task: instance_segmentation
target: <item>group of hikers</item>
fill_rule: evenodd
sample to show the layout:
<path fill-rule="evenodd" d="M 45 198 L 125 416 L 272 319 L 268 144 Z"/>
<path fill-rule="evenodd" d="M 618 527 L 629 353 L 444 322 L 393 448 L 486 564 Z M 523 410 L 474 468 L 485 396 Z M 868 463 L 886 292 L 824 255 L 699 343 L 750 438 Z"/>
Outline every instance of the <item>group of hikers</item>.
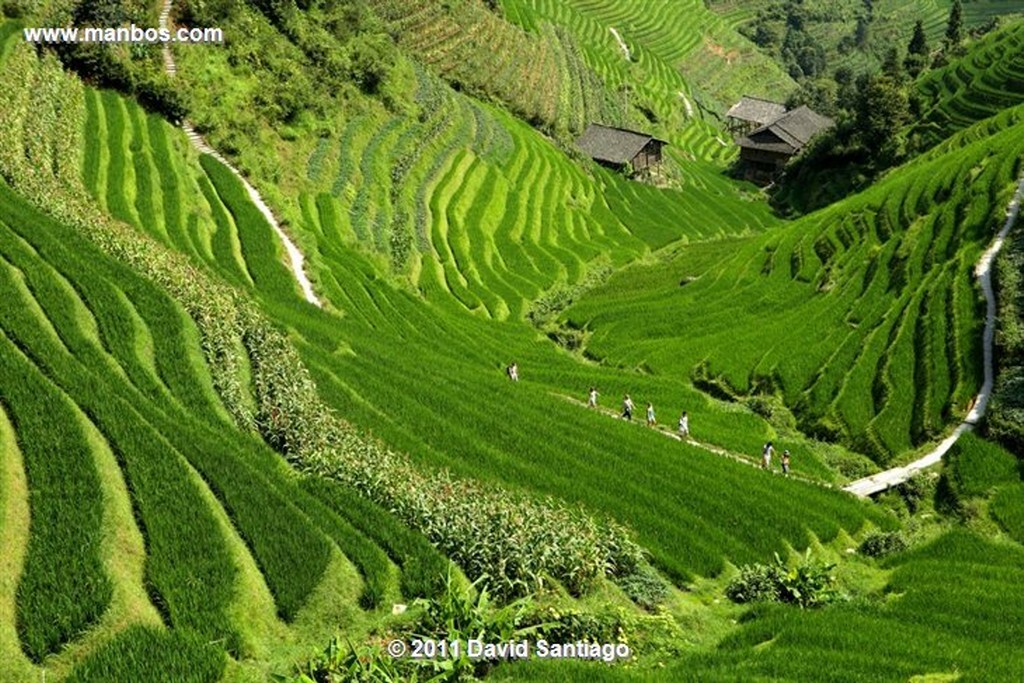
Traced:
<path fill-rule="evenodd" d="M 625 394 L 623 401 L 622 419 L 632 421 L 633 413 L 635 409 L 635 405 L 629 394 Z M 678 432 L 681 437 L 689 437 L 690 433 L 689 428 L 689 417 L 687 411 L 683 410 L 678 421 Z M 648 401 L 646 411 L 646 423 L 648 427 L 654 427 L 657 423 L 655 411 L 652 403 Z M 589 408 L 596 408 L 599 393 L 595 387 L 591 387 L 588 394 L 588 400 L 587 404 Z"/>
<path fill-rule="evenodd" d="M 772 458 L 775 452 L 773 442 L 767 441 L 763 447 L 761 465 L 762 469 L 770 471 Z M 790 469 L 790 460 L 791 456 L 790 451 L 787 449 L 783 451 L 781 458 L 781 469 L 783 474 L 788 476 Z"/>
<path fill-rule="evenodd" d="M 771 461 L 775 451 L 773 442 L 769 441 L 763 446 L 761 465 L 763 470 L 771 470 Z M 683 410 L 678 421 L 678 433 L 681 438 L 686 438 L 690 436 L 688 411 Z M 625 394 L 623 400 L 622 419 L 631 420 L 635 409 L 635 405 L 629 394 Z M 787 448 L 781 455 L 781 472 L 788 477 L 790 471 L 791 453 Z M 652 402 L 648 402 L 646 412 L 646 423 L 648 427 L 653 427 L 657 424 L 655 412 Z M 597 408 L 597 398 L 599 394 L 595 387 L 590 387 L 587 406 L 593 408 Z"/>
<path fill-rule="evenodd" d="M 772 441 L 767 441 L 762 448 L 761 468 L 765 470 L 771 470 L 771 462 L 775 453 L 775 449 Z M 683 409 L 678 420 L 678 434 L 680 438 L 690 438 L 689 417 L 687 411 Z M 636 407 L 629 394 L 624 394 L 621 418 L 631 422 Z M 595 410 L 598 406 L 599 393 L 596 387 L 592 386 L 588 390 L 587 407 Z M 788 477 L 790 470 L 791 452 L 787 448 L 781 455 L 781 472 Z M 646 409 L 646 425 L 654 428 L 657 424 L 655 411 L 652 403 L 648 401 Z M 518 367 L 516 361 L 506 367 L 506 373 L 509 379 L 514 382 L 519 382 Z"/>

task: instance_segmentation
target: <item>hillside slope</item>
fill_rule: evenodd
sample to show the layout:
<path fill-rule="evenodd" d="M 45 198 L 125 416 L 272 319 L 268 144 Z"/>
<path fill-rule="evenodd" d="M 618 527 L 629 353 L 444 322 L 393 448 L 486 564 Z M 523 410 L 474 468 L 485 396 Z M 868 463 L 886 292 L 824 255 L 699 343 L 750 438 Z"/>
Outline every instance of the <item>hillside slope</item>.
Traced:
<path fill-rule="evenodd" d="M 971 266 L 1000 221 L 1001 212 L 1021 168 L 1022 136 L 1019 107 L 983 122 L 919 160 L 893 172 L 872 189 L 763 236 L 736 241 L 676 248 L 662 266 L 627 269 L 568 311 L 571 324 L 593 330 L 589 350 L 616 363 L 644 363 L 662 373 L 716 378 L 733 393 L 780 393 L 797 412 L 804 430 L 826 436 L 843 436 L 851 446 L 884 461 L 939 434 L 953 416 L 962 415 L 980 383 L 978 295 L 971 283 Z"/>

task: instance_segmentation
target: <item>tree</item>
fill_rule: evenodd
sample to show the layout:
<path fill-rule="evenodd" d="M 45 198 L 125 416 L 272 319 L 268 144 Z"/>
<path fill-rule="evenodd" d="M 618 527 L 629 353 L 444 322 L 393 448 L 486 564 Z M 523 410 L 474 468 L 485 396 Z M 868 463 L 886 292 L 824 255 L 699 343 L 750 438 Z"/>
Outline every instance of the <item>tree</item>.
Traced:
<path fill-rule="evenodd" d="M 953 4 L 950 11 L 945 38 L 947 49 L 954 49 L 960 46 L 963 39 L 963 9 L 961 0 L 954 0 Z"/>
<path fill-rule="evenodd" d="M 882 65 L 882 72 L 896 81 L 902 81 L 903 77 L 903 69 L 898 48 L 892 45 L 887 52 Z"/>
<path fill-rule="evenodd" d="M 912 37 L 908 46 L 907 55 L 904 61 L 904 66 L 911 77 L 917 77 L 924 69 L 927 64 L 929 50 L 922 20 L 918 20 L 915 25 Z"/>
<path fill-rule="evenodd" d="M 886 164 L 895 161 L 902 153 L 901 129 L 910 121 L 909 99 L 906 92 L 894 78 L 885 75 L 868 78 L 862 89 L 857 114 L 857 132 L 865 148 L 876 151 L 876 158 Z"/>
<path fill-rule="evenodd" d="M 397 52 L 393 43 L 385 34 L 364 33 L 355 37 L 348 45 L 348 55 L 351 77 L 366 94 L 377 94 L 394 68 L 397 61 Z"/>

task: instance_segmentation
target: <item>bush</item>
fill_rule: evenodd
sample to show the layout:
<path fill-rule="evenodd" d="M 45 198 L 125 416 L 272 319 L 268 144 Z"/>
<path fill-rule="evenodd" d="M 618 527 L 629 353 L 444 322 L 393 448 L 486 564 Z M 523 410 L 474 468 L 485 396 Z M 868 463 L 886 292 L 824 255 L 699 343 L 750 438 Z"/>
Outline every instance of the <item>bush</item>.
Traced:
<path fill-rule="evenodd" d="M 387 81 L 398 60 L 397 53 L 394 44 L 386 34 L 365 33 L 357 36 L 349 43 L 348 50 L 349 72 L 351 77 L 365 94 L 373 94 L 379 92 Z"/>
<path fill-rule="evenodd" d="M 903 533 L 898 531 L 892 532 L 875 532 L 866 537 L 857 550 L 862 554 L 871 557 L 883 557 L 887 555 L 905 550 L 910 546 L 909 541 Z"/>
<path fill-rule="evenodd" d="M 621 589 L 638 605 L 648 610 L 652 610 L 668 598 L 668 586 L 658 573 L 650 565 L 645 563 L 635 571 L 621 578 L 617 582 Z"/>
<path fill-rule="evenodd" d="M 935 493 L 937 485 L 937 477 L 933 475 L 918 473 L 895 488 L 905 503 L 909 512 L 913 514 L 919 510 L 922 502 Z"/>
<path fill-rule="evenodd" d="M 798 605 L 802 608 L 817 607 L 836 601 L 840 596 L 835 587 L 834 565 L 828 565 L 811 559 L 809 549 L 797 566 L 790 569 L 776 553 L 774 565 L 754 564 L 740 568 L 740 576 L 732 580 L 726 589 L 727 598 L 737 603 L 758 602 L 779 602 Z"/>
<path fill-rule="evenodd" d="M 726 588 L 726 596 L 735 603 L 765 602 L 775 602 L 780 601 L 780 587 L 782 583 L 781 571 L 777 565 L 767 565 L 758 563 L 741 567 L 739 576 L 733 579 Z"/>

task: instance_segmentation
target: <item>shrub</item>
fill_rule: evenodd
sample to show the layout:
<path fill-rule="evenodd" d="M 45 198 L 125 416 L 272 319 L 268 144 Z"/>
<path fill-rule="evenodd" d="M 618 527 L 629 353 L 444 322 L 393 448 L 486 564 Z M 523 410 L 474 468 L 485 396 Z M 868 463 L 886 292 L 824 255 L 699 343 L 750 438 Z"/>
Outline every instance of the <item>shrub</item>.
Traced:
<path fill-rule="evenodd" d="M 913 514 L 919 510 L 922 502 L 935 492 L 937 485 L 937 476 L 922 473 L 918 473 L 895 488 L 905 503 L 909 512 Z"/>
<path fill-rule="evenodd" d="M 726 589 L 726 596 L 735 603 L 764 602 L 775 602 L 780 601 L 780 588 L 782 581 L 781 571 L 777 565 L 767 565 L 758 563 L 741 567 L 740 574 L 729 583 Z"/>
<path fill-rule="evenodd" d="M 648 564 L 644 563 L 633 572 L 619 579 L 618 584 L 623 591 L 638 605 L 648 610 L 652 610 L 668 598 L 668 586 L 658 573 Z"/>
<path fill-rule="evenodd" d="M 899 531 L 891 532 L 875 532 L 866 537 L 857 550 L 862 554 L 872 557 L 883 557 L 887 555 L 905 550 L 910 546 L 909 542 L 905 535 Z"/>
<path fill-rule="evenodd" d="M 756 602 L 780 602 L 798 605 L 802 608 L 817 607 L 836 601 L 840 595 L 835 588 L 834 565 L 828 565 L 811 559 L 809 549 L 797 566 L 789 568 L 776 553 L 774 565 L 754 564 L 741 568 L 740 575 L 729 584 L 726 590 L 727 597 L 737 603 Z"/>

